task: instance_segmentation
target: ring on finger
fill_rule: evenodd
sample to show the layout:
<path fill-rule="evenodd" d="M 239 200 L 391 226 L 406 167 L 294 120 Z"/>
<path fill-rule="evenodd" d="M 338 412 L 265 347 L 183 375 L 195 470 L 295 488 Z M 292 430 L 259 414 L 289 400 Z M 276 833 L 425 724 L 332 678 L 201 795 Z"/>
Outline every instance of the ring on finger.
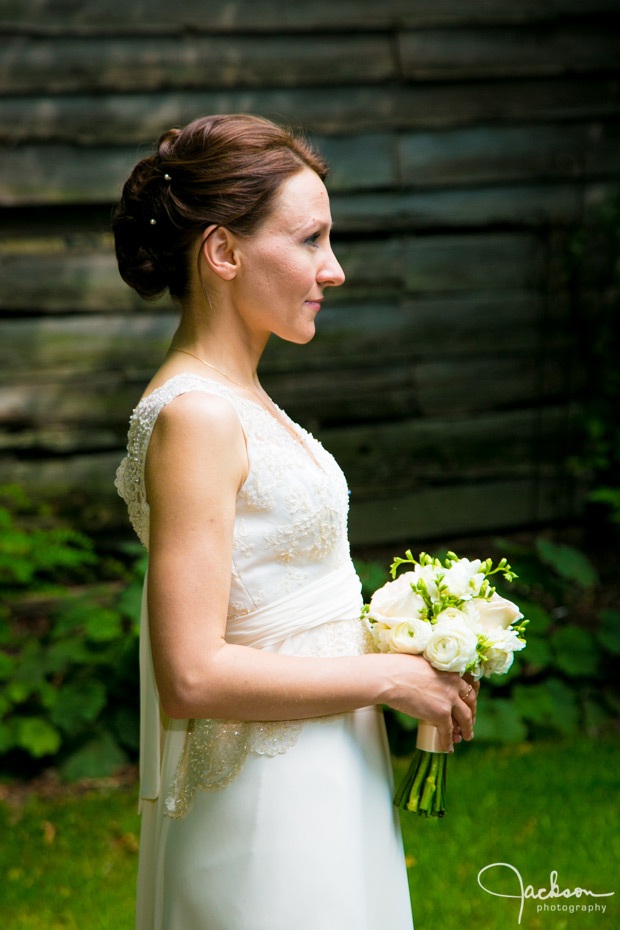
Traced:
<path fill-rule="evenodd" d="M 468 696 L 469 696 L 473 689 L 473 685 L 470 684 L 468 691 L 461 695 L 462 700 L 466 700 Z"/>

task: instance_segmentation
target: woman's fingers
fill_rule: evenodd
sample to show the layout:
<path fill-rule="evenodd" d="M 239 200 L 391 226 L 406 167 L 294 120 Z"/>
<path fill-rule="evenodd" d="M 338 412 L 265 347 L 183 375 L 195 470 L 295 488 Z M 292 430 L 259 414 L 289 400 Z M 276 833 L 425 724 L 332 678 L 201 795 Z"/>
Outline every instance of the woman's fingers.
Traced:
<path fill-rule="evenodd" d="M 468 696 L 468 701 L 464 700 L 462 697 L 458 697 L 453 706 L 452 711 L 452 715 L 459 727 L 462 735 L 464 739 L 469 740 L 473 738 L 473 715 L 471 703 L 470 699 L 474 692 L 472 690 L 472 694 Z"/>

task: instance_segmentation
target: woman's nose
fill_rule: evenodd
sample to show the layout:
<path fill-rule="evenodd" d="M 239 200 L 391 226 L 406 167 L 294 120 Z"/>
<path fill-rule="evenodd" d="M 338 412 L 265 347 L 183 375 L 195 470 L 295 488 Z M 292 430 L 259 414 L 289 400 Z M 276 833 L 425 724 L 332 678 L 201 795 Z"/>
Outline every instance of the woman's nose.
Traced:
<path fill-rule="evenodd" d="M 324 286 L 339 286 L 343 284 L 345 280 L 345 274 L 332 249 L 330 249 L 328 256 L 316 279 Z"/>

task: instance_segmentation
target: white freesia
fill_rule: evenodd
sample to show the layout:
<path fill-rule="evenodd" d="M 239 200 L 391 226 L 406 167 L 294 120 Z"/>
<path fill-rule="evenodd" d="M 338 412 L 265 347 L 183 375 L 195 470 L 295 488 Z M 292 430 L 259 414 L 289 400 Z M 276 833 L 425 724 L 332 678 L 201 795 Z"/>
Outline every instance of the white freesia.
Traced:
<path fill-rule="evenodd" d="M 478 595 L 482 584 L 485 579 L 485 574 L 478 571 L 482 563 L 479 559 L 471 561 L 467 559 L 460 559 L 456 562 L 453 562 L 449 569 L 445 571 L 442 584 L 446 586 L 449 594 L 461 599 L 469 599 Z"/>
<path fill-rule="evenodd" d="M 423 599 L 411 589 L 411 583 L 417 580 L 414 572 L 408 572 L 400 575 L 395 580 L 384 585 L 373 594 L 369 605 L 368 616 L 373 619 L 388 626 L 393 626 L 407 620 L 420 619 L 421 612 L 425 606 Z"/>
<path fill-rule="evenodd" d="M 475 600 L 478 614 L 478 622 L 481 628 L 485 633 L 489 633 L 499 628 L 506 629 L 518 620 L 523 619 L 523 615 L 516 604 L 494 593 L 489 600 L 481 598 Z"/>
<path fill-rule="evenodd" d="M 439 593 L 437 585 L 438 573 L 443 574 L 444 569 L 436 567 L 434 564 L 422 565 L 417 564 L 414 569 L 413 574 L 414 578 L 412 580 L 416 583 L 423 579 L 430 597 L 436 601 L 439 597 Z"/>
<path fill-rule="evenodd" d="M 427 645 L 433 628 L 430 622 L 420 619 L 414 618 L 403 622 L 391 628 L 388 638 L 390 650 L 398 653 L 419 654 L 423 652 Z"/>
<path fill-rule="evenodd" d="M 508 628 L 493 631 L 490 644 L 484 652 L 486 660 L 484 664 L 484 676 L 488 677 L 492 674 L 504 675 L 510 668 L 514 660 L 514 653 L 524 648 L 526 644 L 517 634 L 515 630 Z"/>
<path fill-rule="evenodd" d="M 373 639 L 380 652 L 385 653 L 390 652 L 390 644 L 389 639 L 391 631 L 391 627 L 383 623 L 377 622 L 369 624 L 369 626 Z"/>
<path fill-rule="evenodd" d="M 464 618 L 454 618 L 449 620 L 445 618 L 443 622 L 434 625 L 424 653 L 425 658 L 437 669 L 443 671 L 456 672 L 462 676 L 468 666 L 475 662 L 476 658 L 477 637 Z"/>

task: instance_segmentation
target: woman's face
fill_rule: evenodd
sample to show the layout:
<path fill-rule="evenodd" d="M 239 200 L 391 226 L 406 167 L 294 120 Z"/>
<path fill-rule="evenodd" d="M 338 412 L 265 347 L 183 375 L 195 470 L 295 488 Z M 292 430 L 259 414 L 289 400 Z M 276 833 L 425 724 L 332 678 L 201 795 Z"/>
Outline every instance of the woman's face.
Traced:
<path fill-rule="evenodd" d="M 325 287 L 343 284 L 345 276 L 332 250 L 330 242 L 331 217 L 327 190 L 318 175 L 309 168 L 305 168 L 282 183 L 274 201 L 272 211 L 254 235 L 246 239 L 237 239 L 238 270 L 232 283 L 231 294 L 234 303 L 246 326 L 260 337 L 273 333 L 286 340 L 301 344 L 310 341 L 315 333 L 315 319 L 321 305 Z"/>

